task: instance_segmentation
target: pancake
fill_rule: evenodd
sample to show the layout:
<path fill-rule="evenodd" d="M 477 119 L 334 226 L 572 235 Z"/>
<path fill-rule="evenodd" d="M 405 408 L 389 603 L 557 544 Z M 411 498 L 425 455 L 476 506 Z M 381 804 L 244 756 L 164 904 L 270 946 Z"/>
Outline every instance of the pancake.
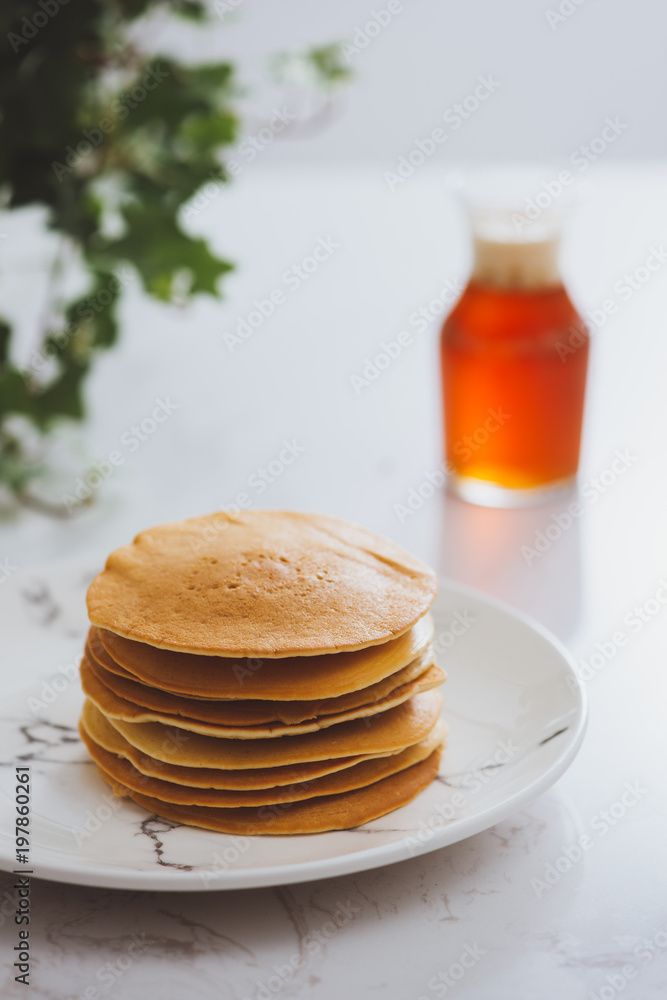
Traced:
<path fill-rule="evenodd" d="M 159 526 L 140 533 L 131 545 L 116 550 L 108 557 L 105 569 L 93 581 L 86 596 L 90 623 L 129 639 L 170 650 L 228 657 L 265 657 L 308 656 L 361 649 L 388 641 L 406 632 L 428 611 L 437 591 L 437 576 L 424 564 L 388 540 L 334 517 L 288 511 L 258 510 L 231 515 L 220 513 Z"/>
<path fill-rule="evenodd" d="M 89 752 L 97 764 L 116 781 L 134 791 L 167 802 L 183 805 L 199 805 L 213 807 L 257 806 L 297 801 L 344 792 L 363 787 L 424 760 L 442 743 L 445 737 L 445 726 L 440 722 L 425 740 L 390 757 L 372 759 L 335 773 L 309 781 L 291 784 L 280 788 L 239 791 L 210 788 L 191 787 L 144 775 L 125 758 L 105 749 L 92 738 L 82 723 L 79 728 L 81 736 Z"/>
<path fill-rule="evenodd" d="M 100 642 L 96 644 L 97 656 L 93 653 L 93 645 L 88 642 L 85 651 L 88 665 L 103 684 L 115 694 L 138 706 L 175 716 L 222 725 L 232 724 L 248 726 L 271 722 L 297 723 L 320 716 L 331 715 L 378 701 L 399 687 L 422 675 L 433 662 L 430 647 L 407 666 L 374 685 L 356 692 L 334 698 L 311 701 L 281 702 L 257 701 L 224 701 L 187 698 L 154 688 L 114 673 L 101 664 L 110 660 Z"/>
<path fill-rule="evenodd" d="M 221 808 L 167 803 L 128 788 L 98 765 L 99 772 L 117 795 L 127 796 L 147 810 L 168 820 L 219 832 L 242 835 L 278 835 L 309 834 L 354 828 L 395 810 L 408 803 L 435 778 L 438 772 L 441 752 L 439 747 L 424 760 L 367 786 L 339 794 L 319 797 L 310 800 L 253 807 Z"/>
<path fill-rule="evenodd" d="M 238 769 L 270 767 L 365 754 L 372 756 L 399 751 L 425 738 L 436 724 L 444 700 L 438 690 L 432 690 L 414 696 L 402 704 L 369 718 L 345 722 L 317 732 L 295 736 L 284 736 L 278 739 L 227 739 L 187 732 L 174 726 L 155 722 L 147 723 L 128 722 L 117 719 L 108 720 L 133 746 L 152 757 L 182 766 Z"/>
<path fill-rule="evenodd" d="M 84 705 L 81 723 L 97 744 L 111 753 L 122 756 L 133 764 L 137 770 L 150 777 L 156 777 L 174 783 L 194 787 L 239 790 L 275 788 L 296 783 L 304 782 L 351 767 L 365 760 L 392 755 L 400 750 L 381 754 L 368 754 L 282 766 L 237 770 L 200 767 L 179 766 L 155 759 L 135 748 L 116 730 L 91 701 L 87 700 Z"/>
<path fill-rule="evenodd" d="M 117 673 L 122 669 L 113 661 L 99 640 L 95 641 L 92 637 L 97 630 L 91 629 L 85 648 L 83 660 L 101 682 L 117 696 L 144 708 L 174 716 L 180 716 L 217 724 L 235 724 L 248 726 L 279 721 L 275 705 L 297 705 L 301 703 L 285 703 L 256 700 L 210 700 L 188 697 L 139 682 L 129 672 Z M 312 703 L 304 702 L 306 706 Z"/>
<path fill-rule="evenodd" d="M 189 732 L 232 739 L 263 739 L 310 733 L 357 718 L 365 718 L 393 708 L 418 693 L 430 690 L 441 685 L 445 675 L 439 667 L 432 665 L 415 679 L 396 688 L 383 698 L 348 710 L 294 724 L 288 724 L 278 721 L 250 726 L 235 724 L 217 724 L 147 709 L 117 695 L 100 680 L 90 665 L 88 658 L 84 655 L 80 668 L 83 691 L 107 717 L 133 722 L 156 722 L 174 726 Z"/>
<path fill-rule="evenodd" d="M 427 616 L 402 636 L 385 644 L 354 652 L 322 655 L 314 659 L 295 657 L 278 660 L 237 660 L 220 657 L 208 657 L 163 650 L 122 638 L 107 630 L 90 629 L 90 642 L 93 655 L 108 670 L 169 692 L 204 699 L 244 699 L 279 701 L 305 701 L 336 697 L 358 691 L 387 677 L 411 663 L 432 641 L 434 630 L 432 618 Z M 108 655 L 106 660 L 98 650 L 100 643 Z"/>

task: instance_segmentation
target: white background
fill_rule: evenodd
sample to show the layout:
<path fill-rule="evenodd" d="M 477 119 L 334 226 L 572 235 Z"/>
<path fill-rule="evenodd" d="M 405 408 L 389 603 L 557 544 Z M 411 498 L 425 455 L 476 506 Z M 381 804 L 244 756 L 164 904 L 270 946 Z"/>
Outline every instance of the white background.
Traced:
<path fill-rule="evenodd" d="M 338 106 L 331 127 L 306 139 L 274 144 L 265 162 L 391 161 L 436 126 L 445 110 L 471 93 L 479 76 L 491 74 L 502 85 L 495 95 L 437 154 L 440 163 L 472 158 L 567 158 L 578 146 L 598 136 L 606 118 L 617 116 L 629 127 L 609 155 L 613 157 L 662 156 L 667 149 L 667 132 L 663 126 L 665 109 L 664 43 L 667 8 L 658 0 L 434 0 L 402 0 L 402 10 L 368 45 L 349 58 L 356 82 Z M 223 13 L 227 0 L 220 0 L 219 25 L 203 33 L 196 28 L 149 32 L 153 48 L 171 48 L 194 60 L 230 58 L 242 65 L 247 80 L 256 82 L 271 55 L 354 38 L 386 5 L 385 0 L 241 0 L 234 13 Z M 551 27 L 546 12 L 558 12 L 558 3 L 574 12 Z M 265 94 L 265 111 L 275 97 Z"/>

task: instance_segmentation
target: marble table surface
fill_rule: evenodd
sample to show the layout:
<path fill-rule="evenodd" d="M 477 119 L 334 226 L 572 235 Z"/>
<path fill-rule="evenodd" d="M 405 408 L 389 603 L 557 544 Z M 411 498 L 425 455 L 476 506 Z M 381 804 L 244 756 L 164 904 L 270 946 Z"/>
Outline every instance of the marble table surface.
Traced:
<path fill-rule="evenodd" d="M 375 997 L 385 1000 L 614 1000 L 657 1000 L 667 995 L 667 898 L 664 859 L 667 662 L 667 395 L 663 389 L 667 362 L 667 265 L 628 295 L 619 291 L 655 249 L 667 246 L 667 169 L 655 165 L 599 169 L 564 248 L 564 272 L 579 307 L 596 317 L 603 301 L 615 298 L 619 308 L 595 326 L 579 497 L 584 511 L 535 556 L 525 554 L 572 500 L 517 512 L 470 506 L 438 493 L 404 513 L 412 492 L 442 467 L 436 348 L 438 319 L 468 266 L 462 227 L 439 176 L 425 168 L 394 194 L 388 191 L 381 170 L 283 172 L 258 168 L 209 200 L 190 225 L 239 262 L 222 304 L 203 300 L 179 311 L 148 302 L 128 282 L 121 348 L 103 359 L 89 387 L 90 424 L 68 445 L 81 462 L 103 461 L 115 449 L 124 460 L 94 491 L 96 501 L 57 521 L 26 510 L 0 519 L 0 576 L 75 557 L 97 563 L 147 525 L 230 506 L 244 493 L 252 505 L 314 509 L 352 518 L 403 543 L 444 574 L 511 603 L 541 621 L 570 648 L 589 689 L 590 723 L 584 746 L 570 769 L 550 791 L 498 826 L 450 847 L 366 873 L 277 888 L 205 893 L 132 892 L 33 882 L 31 927 L 32 975 L 29 989 L 13 980 L 12 876 L 0 877 L 0 958 L 5 964 L 1 997 L 203 1000 Z M 14 249 L 0 284 L 29 318 L 46 263 L 22 231 L 9 228 L 4 253 Z M 353 379 L 387 342 L 406 330 L 406 347 L 381 376 L 360 387 Z M 278 287 L 285 299 L 238 344 L 242 321 Z M 1 671 L 6 684 L 32 669 L 0 644 Z M 135 430 L 158 406 L 169 415 L 141 439 Z M 316 270 L 289 283 L 316 246 L 325 246 Z M 57 489 L 58 498 L 76 490 L 77 464 Z M 433 315 L 422 332 L 409 317 L 421 307 Z M 37 599 L 34 629 L 49 609 Z"/>

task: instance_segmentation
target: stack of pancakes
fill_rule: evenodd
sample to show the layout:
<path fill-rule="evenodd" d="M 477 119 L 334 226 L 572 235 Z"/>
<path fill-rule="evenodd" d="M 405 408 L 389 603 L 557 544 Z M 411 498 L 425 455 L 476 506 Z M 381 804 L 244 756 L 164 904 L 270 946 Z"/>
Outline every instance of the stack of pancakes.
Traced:
<path fill-rule="evenodd" d="M 436 594 L 436 577 L 427 567 L 388 541 L 340 519 L 286 511 L 248 511 L 236 515 L 218 514 L 160 526 L 139 534 L 132 545 L 116 550 L 90 587 L 87 600 L 91 627 L 80 669 L 86 699 L 79 732 L 102 775 L 115 792 L 170 820 L 236 835 L 313 833 L 356 826 L 406 804 L 437 775 L 445 733 L 440 718 L 444 672 L 433 662 L 433 624 L 427 612 Z"/>

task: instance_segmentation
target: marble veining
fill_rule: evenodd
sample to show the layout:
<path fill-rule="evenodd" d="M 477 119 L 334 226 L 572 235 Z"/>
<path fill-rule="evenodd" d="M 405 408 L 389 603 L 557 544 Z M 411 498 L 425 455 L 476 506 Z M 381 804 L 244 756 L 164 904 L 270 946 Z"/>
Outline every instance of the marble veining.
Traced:
<path fill-rule="evenodd" d="M 23 719 L 4 716 L 0 716 L 0 726 L 12 726 L 15 732 L 21 736 L 26 749 L 21 748 L 14 751 L 10 759 L 0 761 L 0 766 L 9 767 L 20 761 L 26 763 L 38 762 L 45 763 L 61 763 L 58 759 L 48 754 L 53 749 L 59 749 L 74 744 L 82 748 L 82 744 L 76 726 L 57 723 L 42 719 L 27 722 Z M 88 764 L 93 762 L 87 757 L 80 760 L 67 760 L 71 764 Z"/>
<path fill-rule="evenodd" d="M 152 814 L 142 821 L 137 836 L 146 836 L 152 844 L 154 850 L 156 863 L 160 866 L 183 871 L 192 871 L 194 866 L 167 861 L 164 857 L 164 842 L 162 838 L 172 830 L 184 826 L 173 821 L 167 820 Z"/>
<path fill-rule="evenodd" d="M 30 616 L 33 622 L 43 627 L 50 626 L 63 612 L 54 598 L 49 584 L 43 580 L 36 578 L 29 581 L 21 590 L 21 594 L 29 611 Z"/>

